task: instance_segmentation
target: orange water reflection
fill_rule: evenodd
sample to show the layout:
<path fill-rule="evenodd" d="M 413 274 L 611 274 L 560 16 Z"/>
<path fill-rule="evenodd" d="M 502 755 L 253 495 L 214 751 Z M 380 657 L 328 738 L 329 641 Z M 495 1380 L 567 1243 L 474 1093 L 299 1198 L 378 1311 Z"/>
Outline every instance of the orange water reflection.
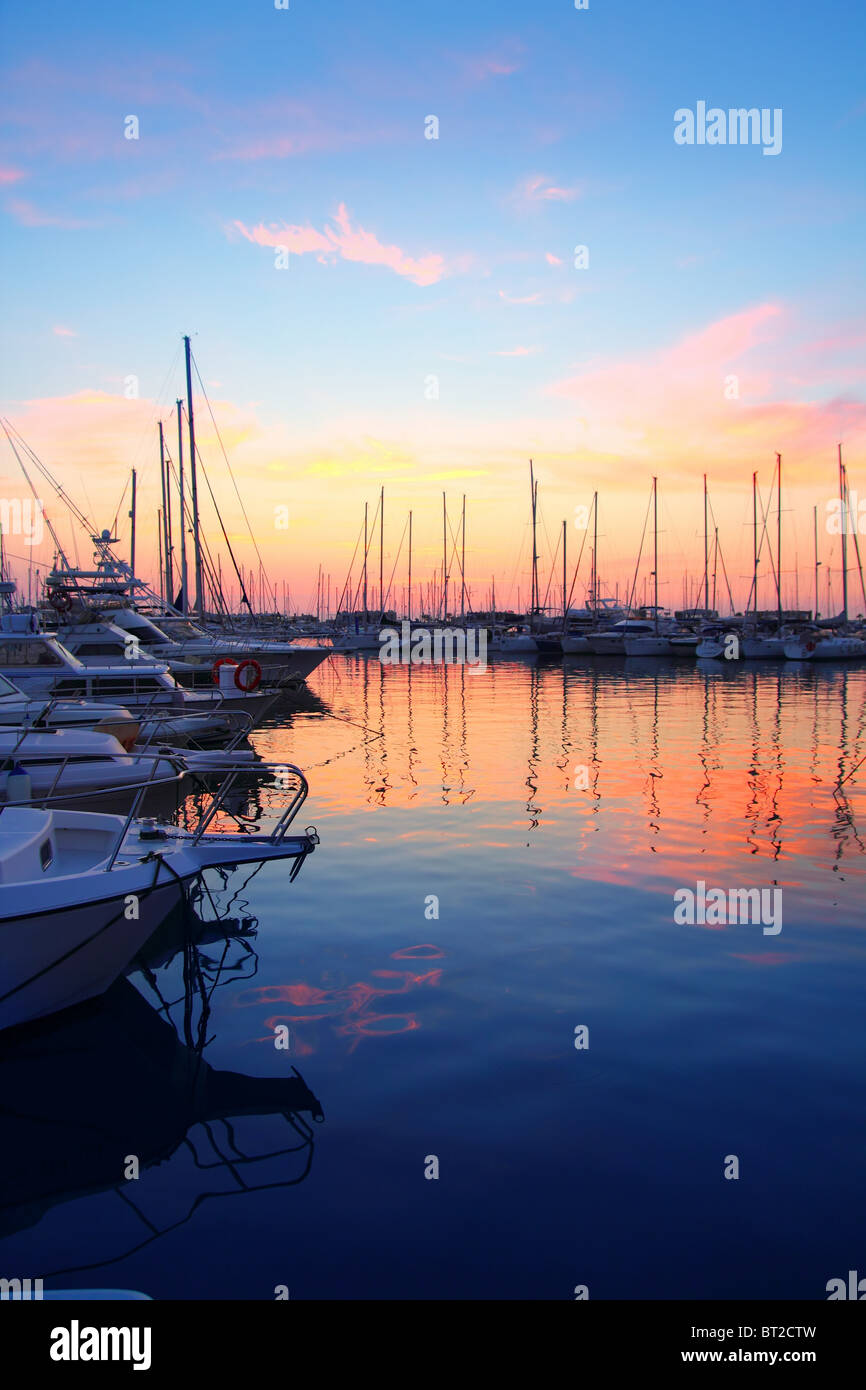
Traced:
<path fill-rule="evenodd" d="M 459 666 L 423 668 L 384 666 L 374 657 L 335 657 L 315 676 L 324 709 L 255 734 L 256 747 L 267 758 L 296 760 L 309 769 L 317 824 L 326 831 L 328 818 L 352 816 L 355 842 L 423 838 L 429 827 L 415 813 L 440 808 L 435 830 L 440 842 L 508 854 L 524 846 L 568 848 L 564 869 L 578 878 L 652 887 L 725 873 L 739 860 L 739 880 L 749 882 L 748 869 L 761 880 L 793 887 L 803 859 L 852 869 L 866 853 L 859 827 L 866 768 L 843 780 L 866 754 L 866 671 L 856 667 L 801 667 L 793 663 L 757 664 L 739 668 L 616 661 L 564 665 L 506 661 L 473 676 Z M 379 821 L 381 811 L 411 811 L 410 821 Z M 471 822 L 453 814 L 462 806 L 475 816 Z"/>

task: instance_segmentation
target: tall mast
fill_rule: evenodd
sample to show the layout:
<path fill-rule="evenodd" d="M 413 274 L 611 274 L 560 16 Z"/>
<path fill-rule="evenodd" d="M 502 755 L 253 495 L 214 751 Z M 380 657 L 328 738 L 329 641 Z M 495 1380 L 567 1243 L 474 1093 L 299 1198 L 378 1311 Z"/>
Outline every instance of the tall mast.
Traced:
<path fill-rule="evenodd" d="M 368 621 L 367 567 L 368 535 L 368 503 L 365 502 L 364 525 L 364 552 L 363 575 L 363 594 L 365 627 Z"/>
<path fill-rule="evenodd" d="M 753 472 L 753 587 L 754 609 L 754 626 L 757 627 L 758 598 L 758 552 L 757 529 L 757 472 Z"/>
<path fill-rule="evenodd" d="M 814 592 L 815 596 L 814 613 L 816 623 L 819 616 L 819 568 L 820 562 L 818 556 L 818 509 L 816 505 L 813 510 L 814 530 Z"/>
<path fill-rule="evenodd" d="M 777 511 L 777 617 L 778 629 L 782 628 L 781 565 L 781 455 L 777 453 L 776 457 L 777 463 L 777 500 L 778 504 Z"/>
<path fill-rule="evenodd" d="M 164 434 L 162 420 L 158 424 L 159 434 L 160 458 L 160 471 L 162 502 L 162 519 L 163 537 L 162 546 L 164 566 L 164 598 L 170 605 L 172 597 L 171 543 L 170 532 L 170 517 L 169 510 L 170 490 L 167 485 L 167 468 L 165 456 Z"/>
<path fill-rule="evenodd" d="M 182 402 L 179 398 L 176 402 L 177 411 L 179 486 L 180 502 L 181 552 L 181 610 L 185 616 L 189 612 L 188 593 L 188 580 L 186 542 L 186 514 L 183 443 L 182 414 Z"/>
<path fill-rule="evenodd" d="M 197 498 L 197 473 L 192 389 L 191 378 L 191 353 L 189 336 L 184 336 L 187 395 L 187 412 L 188 416 L 192 504 L 195 570 L 195 608 L 200 617 L 204 617 L 203 602 L 201 554 L 198 505 Z"/>
<path fill-rule="evenodd" d="M 537 551 L 536 528 L 536 487 L 534 479 L 534 471 L 533 460 L 530 459 L 531 512 L 532 526 L 532 561 L 531 586 L 530 626 L 534 628 L 535 624 L 535 614 L 537 606 Z"/>
<path fill-rule="evenodd" d="M 448 572 L 447 565 L 447 522 L 446 495 L 443 490 L 443 600 L 442 613 L 444 622 L 447 623 Z"/>
<path fill-rule="evenodd" d="M 158 509 L 157 514 L 157 529 L 160 594 L 161 599 L 164 603 L 165 597 L 165 573 L 163 563 L 163 514 L 162 509 Z"/>
<path fill-rule="evenodd" d="M 461 550 L 461 621 L 465 620 L 465 601 L 466 595 L 465 572 L 465 547 L 466 525 L 466 497 L 463 493 L 462 508 Z"/>
<path fill-rule="evenodd" d="M 653 476 L 653 503 L 654 525 L 654 568 L 653 572 L 654 582 L 654 628 L 657 635 L 658 632 L 658 557 L 657 534 L 657 478 Z"/>
<path fill-rule="evenodd" d="M 136 522 L 136 470 L 132 469 L 131 507 L 129 514 L 131 521 L 130 566 L 133 582 L 135 575 Z M 134 597 L 134 581 L 131 591 L 131 596 Z"/>
<path fill-rule="evenodd" d="M 567 618 L 566 606 L 567 604 L 567 555 L 566 551 L 567 543 L 567 524 L 566 519 L 563 519 L 562 527 L 563 527 L 562 541 L 563 555 L 562 563 L 563 567 L 563 631 L 565 629 Z"/>
<path fill-rule="evenodd" d="M 593 546 L 591 588 L 593 612 L 593 627 L 597 621 L 597 585 L 598 581 L 597 570 L 597 525 L 598 521 L 597 512 L 597 503 L 598 495 L 596 490 L 593 496 L 594 529 Z"/>
<path fill-rule="evenodd" d="M 408 581 L 408 606 L 407 618 L 411 624 L 412 612 L 412 535 L 413 515 L 411 509 L 409 515 L 409 540 L 408 538 L 409 552 Z"/>
<path fill-rule="evenodd" d="M 709 591 L 708 546 L 708 505 L 707 482 L 707 475 L 703 474 L 703 481 L 704 505 L 704 606 L 705 610 L 709 610 Z"/>
<path fill-rule="evenodd" d="M 842 525 L 842 581 L 843 603 L 843 622 L 847 624 L 848 620 L 848 592 L 847 569 L 847 536 L 848 526 L 847 491 L 845 483 L 845 472 L 842 460 L 842 450 L 841 442 L 838 446 L 838 462 Z"/>
<path fill-rule="evenodd" d="M 383 563 L 384 523 L 384 486 L 382 486 L 380 493 L 380 533 L 379 556 L 379 573 L 380 621 L 384 616 Z"/>

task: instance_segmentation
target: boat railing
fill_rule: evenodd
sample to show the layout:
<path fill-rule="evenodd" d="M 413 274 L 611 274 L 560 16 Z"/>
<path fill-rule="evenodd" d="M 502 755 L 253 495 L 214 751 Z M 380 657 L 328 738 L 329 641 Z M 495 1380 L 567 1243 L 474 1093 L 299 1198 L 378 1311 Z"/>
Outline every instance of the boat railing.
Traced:
<path fill-rule="evenodd" d="M 150 748 L 154 740 L 160 736 L 161 730 L 159 726 L 183 718 L 185 726 L 200 720 L 199 728 L 204 732 L 209 728 L 214 712 L 180 715 L 175 711 L 142 719 L 137 721 L 152 726 L 146 738 L 136 744 L 136 752 Z M 236 724 L 236 730 L 224 748 L 224 752 L 233 752 L 250 733 L 255 723 L 253 715 L 247 710 L 219 709 L 220 717 L 226 721 L 229 727 Z"/>
<path fill-rule="evenodd" d="M 278 775 L 277 785 L 288 793 L 287 803 L 283 808 L 274 827 L 264 837 L 271 845 L 282 843 L 289 827 L 309 794 L 308 782 L 302 770 L 294 765 L 288 764 L 258 763 L 252 768 L 249 763 L 239 763 L 236 767 L 221 768 L 224 778 L 218 789 L 212 792 L 211 804 L 202 814 L 192 836 L 192 844 L 198 844 L 204 836 L 220 810 L 224 809 L 227 798 L 240 776 L 253 772 L 258 776 L 271 773 Z M 286 779 L 294 779 L 294 785 L 281 786 Z"/>

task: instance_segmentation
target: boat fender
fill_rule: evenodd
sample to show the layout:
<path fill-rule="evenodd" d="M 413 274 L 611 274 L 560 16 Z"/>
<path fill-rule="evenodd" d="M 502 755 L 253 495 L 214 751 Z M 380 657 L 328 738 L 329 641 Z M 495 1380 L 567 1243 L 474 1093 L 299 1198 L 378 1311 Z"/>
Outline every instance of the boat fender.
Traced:
<path fill-rule="evenodd" d="M 32 784 L 30 776 L 26 770 L 21 764 L 16 762 L 6 779 L 6 798 L 9 803 L 30 801 L 32 797 Z"/>

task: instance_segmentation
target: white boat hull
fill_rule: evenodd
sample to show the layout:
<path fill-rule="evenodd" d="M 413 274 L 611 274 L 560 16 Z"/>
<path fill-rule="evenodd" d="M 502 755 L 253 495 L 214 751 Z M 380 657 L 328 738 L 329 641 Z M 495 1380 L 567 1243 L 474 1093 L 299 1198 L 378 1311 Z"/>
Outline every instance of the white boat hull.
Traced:
<path fill-rule="evenodd" d="M 140 899 L 138 919 L 126 919 L 124 895 L 52 912 L 32 912 L 22 917 L 0 920 L 0 1030 L 36 1019 L 103 994 L 131 961 L 163 919 L 179 902 L 182 887 L 172 880 Z"/>

